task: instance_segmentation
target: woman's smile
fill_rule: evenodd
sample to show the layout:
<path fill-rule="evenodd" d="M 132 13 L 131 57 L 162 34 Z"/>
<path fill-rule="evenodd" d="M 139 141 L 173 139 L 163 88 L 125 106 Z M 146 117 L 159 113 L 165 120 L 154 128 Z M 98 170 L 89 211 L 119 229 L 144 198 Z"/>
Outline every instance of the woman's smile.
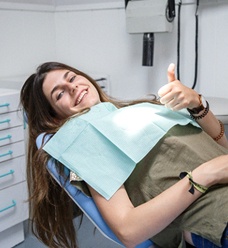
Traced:
<path fill-rule="evenodd" d="M 76 99 L 76 104 L 74 105 L 76 105 L 80 104 L 83 99 L 84 98 L 87 93 L 88 95 L 88 89 L 84 90 L 83 90 Z"/>

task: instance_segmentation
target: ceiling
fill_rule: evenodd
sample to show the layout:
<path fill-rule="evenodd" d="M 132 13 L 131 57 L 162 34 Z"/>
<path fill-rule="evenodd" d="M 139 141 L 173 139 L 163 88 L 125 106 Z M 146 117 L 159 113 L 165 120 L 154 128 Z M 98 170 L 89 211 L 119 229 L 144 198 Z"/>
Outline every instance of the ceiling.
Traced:
<path fill-rule="evenodd" d="M 1 2 L 8 3 L 26 4 L 33 4 L 44 5 L 59 6 L 66 5 L 83 4 L 87 4 L 104 3 L 120 2 L 124 2 L 124 0 L 0 0 L 0 4 Z"/>

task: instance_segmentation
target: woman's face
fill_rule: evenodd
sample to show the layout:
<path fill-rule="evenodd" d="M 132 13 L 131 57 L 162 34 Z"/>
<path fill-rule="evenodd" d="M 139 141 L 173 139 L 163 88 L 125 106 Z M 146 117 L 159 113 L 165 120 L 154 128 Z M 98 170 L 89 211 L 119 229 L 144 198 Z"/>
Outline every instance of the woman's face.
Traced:
<path fill-rule="evenodd" d="M 44 94 L 51 105 L 56 112 L 59 118 L 65 118 L 77 113 L 86 108 L 89 108 L 99 103 L 100 103 L 100 98 L 98 92 L 94 86 L 89 80 L 82 76 L 78 75 L 71 71 L 67 70 L 55 70 L 47 74 L 45 79 L 43 83 L 43 90 Z"/>

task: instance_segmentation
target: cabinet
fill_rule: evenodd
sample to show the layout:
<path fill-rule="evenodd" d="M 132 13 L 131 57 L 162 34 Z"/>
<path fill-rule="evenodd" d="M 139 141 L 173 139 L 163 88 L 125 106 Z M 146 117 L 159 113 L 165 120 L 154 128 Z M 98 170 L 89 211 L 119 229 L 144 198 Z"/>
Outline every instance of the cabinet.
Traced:
<path fill-rule="evenodd" d="M 23 119 L 21 111 L 18 111 L 19 105 L 19 99 L 20 91 L 9 89 L 0 89 L 0 247 L 10 248 L 24 240 L 24 232 L 23 221 L 28 219 L 28 205 L 27 201 L 28 196 L 27 192 L 26 175 L 25 148 Z"/>

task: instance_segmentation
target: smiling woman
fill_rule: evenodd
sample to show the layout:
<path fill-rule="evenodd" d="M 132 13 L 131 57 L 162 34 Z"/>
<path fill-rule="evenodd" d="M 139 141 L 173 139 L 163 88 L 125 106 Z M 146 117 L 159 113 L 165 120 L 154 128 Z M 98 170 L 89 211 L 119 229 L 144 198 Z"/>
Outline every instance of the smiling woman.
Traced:
<path fill-rule="evenodd" d="M 37 73 L 31 75 L 26 81 L 22 90 L 25 93 L 22 101 L 29 101 L 29 104 L 24 106 L 27 116 L 33 118 L 27 120 L 33 122 L 35 117 L 32 113 L 38 112 L 38 116 L 40 116 L 43 121 L 34 122 L 33 125 L 37 125 L 33 130 L 39 130 L 35 135 L 39 135 L 40 131 L 53 127 L 53 125 L 62 123 L 62 120 L 73 114 L 86 108 L 93 102 L 108 101 L 107 97 L 100 88 L 96 81 L 84 73 L 74 68 L 64 64 L 53 62 L 43 64 L 37 69 Z M 91 94 L 92 98 L 84 103 L 84 97 L 86 100 L 87 93 Z M 50 127 L 48 128 L 46 121 L 48 119 L 53 119 L 54 123 L 49 123 Z M 42 109 L 37 109 L 37 106 L 42 106 Z M 30 98 L 27 92 L 32 96 Z"/>
<path fill-rule="evenodd" d="M 119 101 L 106 95 L 92 78 L 75 68 L 57 62 L 43 63 L 26 81 L 21 91 L 21 102 L 28 117 L 29 137 L 27 168 L 29 196 L 32 223 L 34 232 L 48 247 L 55 248 L 60 247 L 73 248 L 77 247 L 75 230 L 73 224 L 73 210 L 72 203 L 62 188 L 57 185 L 46 169 L 46 163 L 50 157 L 49 153 L 52 149 L 60 151 L 57 166 L 61 174 L 69 159 L 72 165 L 70 174 L 87 170 L 78 176 L 84 181 L 74 182 L 77 187 L 92 197 L 106 222 L 126 247 L 131 248 L 149 238 L 160 247 L 169 248 L 185 247 L 185 241 L 199 248 L 204 247 L 204 243 L 217 247 L 227 247 L 225 234 L 227 230 L 228 202 L 227 194 L 228 176 L 228 142 L 223 132 L 223 127 L 210 110 L 208 104 L 204 107 L 197 92 L 187 87 L 175 78 L 174 65 L 168 67 L 168 83 L 159 90 L 160 102 L 156 98 L 137 101 Z M 37 150 L 36 137 L 43 132 L 54 135 L 48 143 L 48 153 L 42 148 Z M 180 181 L 179 175 L 185 175 Z M 110 191 L 115 182 L 114 190 Z M 128 153 L 130 159 L 126 159 Z M 190 111 L 191 117 L 186 109 Z"/>
<path fill-rule="evenodd" d="M 56 70 L 48 73 L 43 83 L 43 90 L 44 94 L 50 103 L 52 107 L 60 118 L 66 118 L 81 111 L 94 105 L 100 102 L 100 97 L 95 87 L 85 76 L 79 75 L 72 71 L 66 70 Z"/>

